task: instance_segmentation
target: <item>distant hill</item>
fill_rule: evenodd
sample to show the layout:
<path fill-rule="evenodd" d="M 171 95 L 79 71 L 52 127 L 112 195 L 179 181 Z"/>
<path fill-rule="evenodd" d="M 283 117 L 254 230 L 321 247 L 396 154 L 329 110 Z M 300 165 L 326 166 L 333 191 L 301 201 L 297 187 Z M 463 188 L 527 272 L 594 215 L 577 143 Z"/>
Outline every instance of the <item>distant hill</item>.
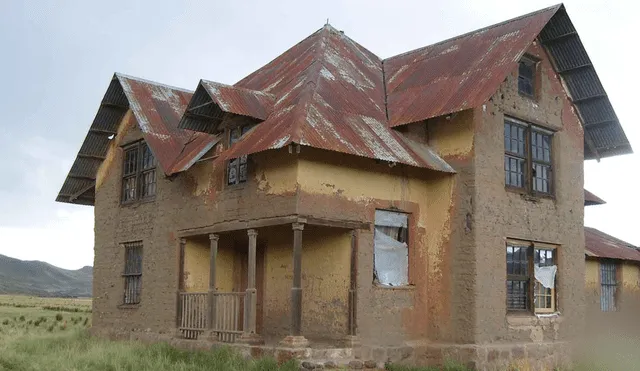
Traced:
<path fill-rule="evenodd" d="M 93 270 L 91 266 L 86 266 L 77 270 L 66 270 L 41 261 L 24 261 L 0 255 L 0 294 L 20 294 L 37 296 L 58 297 L 91 297 L 92 289 L 92 276 Z"/>

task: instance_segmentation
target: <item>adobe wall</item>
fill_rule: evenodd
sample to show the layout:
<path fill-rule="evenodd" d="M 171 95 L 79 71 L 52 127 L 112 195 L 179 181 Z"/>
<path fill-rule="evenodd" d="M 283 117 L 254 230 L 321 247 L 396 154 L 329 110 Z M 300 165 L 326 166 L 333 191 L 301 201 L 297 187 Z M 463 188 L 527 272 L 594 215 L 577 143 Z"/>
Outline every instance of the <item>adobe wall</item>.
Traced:
<path fill-rule="evenodd" d="M 338 219 L 351 219 L 374 223 L 375 208 L 395 208 L 411 213 L 409 221 L 409 274 L 410 286 L 394 288 L 378 285 L 373 282 L 373 230 L 358 230 L 357 277 L 357 310 L 358 336 L 361 343 L 368 345 L 396 345 L 413 340 L 424 340 L 435 328 L 450 329 L 450 277 L 441 273 L 448 271 L 449 257 L 449 244 L 451 197 L 453 180 L 451 175 L 399 165 L 393 167 L 373 160 L 303 147 L 299 156 L 298 175 L 300 201 L 299 214 Z"/>
<path fill-rule="evenodd" d="M 518 95 L 517 87 L 517 68 L 509 75 L 489 101 L 479 109 L 475 138 L 476 164 L 473 225 L 476 241 L 475 271 L 477 275 L 475 290 L 475 312 L 474 339 L 476 344 L 552 344 L 577 338 L 583 328 L 584 308 L 584 279 L 585 275 L 583 213 L 583 131 L 559 80 L 542 49 L 534 44 L 527 52 L 541 59 L 538 80 L 539 93 L 536 100 Z M 507 238 L 546 242 L 559 245 L 557 255 L 559 270 L 556 283 L 560 316 L 544 321 L 532 315 L 518 316 L 506 314 L 506 260 L 505 243 Z M 504 170 L 504 120 L 505 114 L 555 131 L 552 142 L 552 155 L 555 196 L 551 198 L 525 196 L 505 189 Z"/>
<path fill-rule="evenodd" d="M 296 171 L 295 158 L 285 150 L 251 156 L 249 171 L 250 182 L 234 187 L 224 187 L 225 169 L 221 166 L 214 167 L 211 161 L 201 162 L 185 173 L 169 178 L 163 176 L 161 168 L 157 168 L 157 193 L 154 201 L 124 205 L 120 205 L 122 160 L 122 150 L 119 146 L 143 138 L 132 114 L 127 113 L 101 167 L 96 181 L 95 222 L 94 289 L 93 331 L 98 334 L 126 335 L 129 330 L 147 330 L 161 335 L 175 330 L 179 266 L 179 240 L 175 232 L 180 229 L 204 226 L 227 220 L 246 219 L 292 215 L 296 210 Z M 143 241 L 143 258 L 141 304 L 123 306 L 124 281 L 122 277 L 125 257 L 122 242 Z M 204 266 L 192 265 L 199 275 L 204 272 Z M 193 282 L 193 289 L 202 287 L 203 282 Z M 220 284 L 224 284 L 224 279 L 220 275 Z"/>

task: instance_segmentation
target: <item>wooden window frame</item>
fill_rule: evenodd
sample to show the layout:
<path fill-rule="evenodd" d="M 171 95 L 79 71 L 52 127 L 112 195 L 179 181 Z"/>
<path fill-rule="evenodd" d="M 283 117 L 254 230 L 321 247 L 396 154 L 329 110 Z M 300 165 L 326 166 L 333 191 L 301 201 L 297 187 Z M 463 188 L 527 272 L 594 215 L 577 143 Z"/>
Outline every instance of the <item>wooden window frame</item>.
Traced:
<path fill-rule="evenodd" d="M 123 305 L 139 305 L 141 301 L 142 289 L 143 257 L 143 241 L 134 241 L 121 244 L 124 249 L 124 267 L 122 275 L 123 279 Z M 137 258 L 137 260 L 131 260 Z"/>
<path fill-rule="evenodd" d="M 249 177 L 249 155 L 244 155 L 240 157 L 227 160 L 225 182 L 227 187 L 239 186 L 246 183 Z M 226 135 L 227 148 L 230 148 L 255 126 L 255 124 L 247 124 L 243 125 L 239 125 L 228 128 Z M 233 165 L 237 179 L 233 182 L 230 182 L 230 173 Z M 240 178 L 240 172 L 243 165 L 246 167 L 244 180 Z M 233 131 L 239 131 L 237 139 L 233 140 L 232 135 Z M 233 164 L 234 160 L 236 164 Z"/>
<path fill-rule="evenodd" d="M 374 236 L 373 248 L 374 252 L 373 257 L 373 283 L 379 287 L 395 289 L 402 288 L 412 287 L 413 285 L 411 278 L 411 242 L 412 238 L 411 233 L 412 217 L 411 213 L 403 210 L 393 209 L 376 208 L 374 214 L 374 219 L 373 223 L 374 231 L 373 238 Z M 407 215 L 407 227 L 403 232 L 404 242 L 407 246 L 407 284 L 398 286 L 387 285 L 380 282 L 376 276 L 375 255 L 375 239 L 376 229 L 378 226 L 376 223 L 375 212 L 380 211 Z"/>
<path fill-rule="evenodd" d="M 517 88 L 519 95 L 529 99 L 537 100 L 539 87 L 538 77 L 539 75 L 539 64 L 540 60 L 537 58 L 528 54 L 527 54 L 522 57 L 518 63 L 518 67 Z M 520 84 L 523 77 L 520 73 L 520 68 L 521 64 L 527 64 L 531 65 L 532 73 L 530 81 L 531 88 L 532 90 L 531 94 L 520 89 Z"/>
<path fill-rule="evenodd" d="M 525 150 L 524 157 L 521 154 L 510 151 L 505 146 L 504 151 L 504 158 L 510 157 L 524 160 L 524 178 L 523 187 L 515 186 L 507 183 L 505 178 L 505 188 L 519 193 L 524 193 L 539 197 L 554 198 L 555 196 L 554 152 L 553 147 L 555 133 L 552 131 L 525 121 L 520 120 L 510 116 L 504 116 L 504 126 L 509 125 L 516 126 L 524 129 Z M 532 137 L 535 134 L 540 134 L 549 138 L 549 161 L 533 158 Z M 548 177 L 547 179 L 549 192 L 544 192 L 534 189 L 534 184 L 535 178 L 533 175 L 533 165 L 548 166 Z M 506 138 L 506 130 L 503 128 L 503 133 Z M 511 140 L 511 133 L 508 139 Z M 506 176 L 507 169 L 504 170 Z"/>
<path fill-rule="evenodd" d="M 540 297 L 535 291 L 536 283 L 534 265 L 536 251 L 543 250 L 549 250 L 553 251 L 553 256 L 554 264 L 559 268 L 558 257 L 559 245 L 539 242 L 511 239 L 507 239 L 505 248 L 505 252 L 510 247 L 515 247 L 526 248 L 527 266 L 527 275 L 512 275 L 508 274 L 508 269 L 504 269 L 507 273 L 505 283 L 507 286 L 509 281 L 519 280 L 520 281 L 528 281 L 528 286 L 525 309 L 515 309 L 509 308 L 509 300 L 508 291 L 506 291 L 505 303 L 508 314 L 526 313 L 533 314 L 550 314 L 558 312 L 557 297 L 557 289 L 558 273 L 556 273 L 555 283 L 555 287 L 551 289 L 551 308 L 536 308 L 536 297 Z"/>
<path fill-rule="evenodd" d="M 120 200 L 122 204 L 130 204 L 142 201 L 150 201 L 156 198 L 157 190 L 157 160 L 148 145 L 144 140 L 140 140 L 133 143 L 128 144 L 122 148 L 123 152 L 121 195 Z M 143 195 L 143 189 L 146 184 L 144 182 L 146 174 L 152 174 L 153 182 L 149 183 L 153 188 L 153 193 L 148 195 Z M 133 197 L 129 199 L 125 199 L 127 192 L 126 187 L 128 179 L 133 179 L 133 183 L 135 188 Z M 135 170 L 128 173 L 128 166 L 127 157 L 129 153 L 135 153 Z M 151 158 L 151 166 L 145 167 L 145 150 L 148 151 L 148 158 Z"/>

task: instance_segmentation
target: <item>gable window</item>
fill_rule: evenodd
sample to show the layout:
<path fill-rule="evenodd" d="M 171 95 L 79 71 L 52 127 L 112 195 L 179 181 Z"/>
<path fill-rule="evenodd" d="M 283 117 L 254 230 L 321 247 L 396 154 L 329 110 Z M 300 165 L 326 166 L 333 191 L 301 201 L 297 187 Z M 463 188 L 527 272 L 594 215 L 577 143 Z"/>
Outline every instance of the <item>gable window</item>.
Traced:
<path fill-rule="evenodd" d="M 545 129 L 511 118 L 505 118 L 504 127 L 504 135 L 505 155 L 504 159 L 505 179 L 505 186 L 515 188 L 538 194 L 552 194 L 552 148 L 551 144 L 553 133 Z"/>
<path fill-rule="evenodd" d="M 122 198 L 122 203 L 127 203 L 139 200 L 149 199 L 156 195 L 156 161 L 147 144 L 144 141 L 140 141 L 124 148 L 123 165 Z"/>
<path fill-rule="evenodd" d="M 617 266 L 615 262 L 609 261 L 601 261 L 600 266 L 601 297 L 600 299 L 601 305 L 601 310 L 605 312 L 617 311 L 616 304 L 617 278 Z"/>
<path fill-rule="evenodd" d="M 227 179 L 227 185 L 233 185 L 243 183 L 247 181 L 248 175 L 248 156 L 246 155 L 241 156 L 241 157 L 229 160 L 228 164 Z M 234 144 L 251 129 L 254 125 L 244 125 L 246 126 L 241 126 L 230 129 L 229 136 L 229 149 Z"/>
<path fill-rule="evenodd" d="M 555 283 L 557 271 L 556 254 L 556 246 L 523 241 L 508 241 L 506 249 L 507 277 L 506 285 L 507 291 L 507 311 L 533 311 L 537 313 L 552 313 L 556 311 L 555 288 Z"/>
<path fill-rule="evenodd" d="M 518 90 L 520 94 L 533 98 L 535 95 L 535 80 L 536 68 L 537 62 L 531 58 L 524 57 L 519 61 L 518 76 Z"/>
<path fill-rule="evenodd" d="M 401 286 L 409 284 L 408 275 L 408 214 L 404 213 L 384 210 L 375 210 L 375 217 L 374 244 L 374 282 L 387 286 Z"/>
<path fill-rule="evenodd" d="M 123 300 L 124 304 L 136 304 L 140 303 L 142 276 L 142 241 L 136 241 L 138 242 L 124 243 L 125 253 L 125 266 L 123 275 L 124 279 L 124 298 Z"/>

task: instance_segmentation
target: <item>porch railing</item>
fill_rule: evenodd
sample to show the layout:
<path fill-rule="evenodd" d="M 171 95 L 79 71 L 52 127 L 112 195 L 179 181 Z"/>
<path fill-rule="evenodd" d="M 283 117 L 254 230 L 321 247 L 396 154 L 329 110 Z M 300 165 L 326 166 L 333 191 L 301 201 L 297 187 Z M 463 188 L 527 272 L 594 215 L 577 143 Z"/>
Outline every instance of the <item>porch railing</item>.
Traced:
<path fill-rule="evenodd" d="M 236 338 L 243 333 L 243 323 L 244 307 L 246 292 L 229 292 L 225 293 L 214 293 L 215 303 L 215 317 L 213 331 L 216 335 L 218 341 L 230 343 L 235 342 Z"/>
<path fill-rule="evenodd" d="M 179 314 L 179 329 L 185 339 L 197 339 L 199 335 L 207 329 L 208 297 L 208 293 L 183 293 L 185 292 L 179 294 L 180 311 Z"/>
<path fill-rule="evenodd" d="M 237 337 L 243 333 L 244 308 L 246 292 L 218 292 L 213 294 L 214 314 L 213 324 L 210 328 L 218 341 L 230 343 L 235 342 Z M 203 333 L 209 329 L 208 323 L 209 309 L 209 293 L 189 293 L 183 292 L 179 294 L 179 329 L 182 335 L 186 339 L 198 339 L 199 335 Z"/>

